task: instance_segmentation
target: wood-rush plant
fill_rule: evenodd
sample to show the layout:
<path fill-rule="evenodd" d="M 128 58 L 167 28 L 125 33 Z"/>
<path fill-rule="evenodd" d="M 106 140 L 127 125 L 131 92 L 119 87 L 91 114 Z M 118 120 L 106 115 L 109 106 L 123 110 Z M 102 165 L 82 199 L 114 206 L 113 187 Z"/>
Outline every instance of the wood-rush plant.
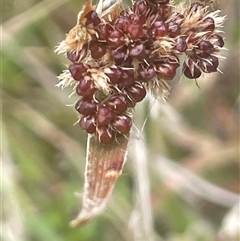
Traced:
<path fill-rule="evenodd" d="M 165 98 L 169 93 L 170 89 L 169 82 L 176 74 L 176 69 L 180 67 L 179 55 L 185 56 L 182 68 L 183 75 L 191 79 L 197 79 L 204 73 L 218 72 L 219 54 L 224 45 L 223 39 L 219 34 L 224 17 L 219 16 L 219 11 L 209 11 L 209 8 L 201 3 L 196 2 L 189 5 L 181 3 L 176 7 L 172 1 L 166 0 L 133 0 L 131 7 L 124 8 L 121 0 L 114 1 L 108 0 L 100 0 L 97 6 L 93 6 L 91 0 L 87 0 L 85 5 L 79 14 L 77 24 L 66 36 L 65 40 L 58 45 L 56 53 L 64 53 L 72 63 L 68 67 L 59 77 L 58 86 L 65 87 L 73 85 L 75 93 L 80 97 L 75 106 L 75 108 L 79 114 L 79 126 L 88 133 L 88 141 L 82 209 L 79 215 L 71 224 L 76 226 L 89 220 L 101 212 L 107 201 L 118 177 L 121 173 L 126 158 L 128 139 L 132 124 L 132 116 L 135 105 L 144 99 L 148 89 L 157 98 Z"/>

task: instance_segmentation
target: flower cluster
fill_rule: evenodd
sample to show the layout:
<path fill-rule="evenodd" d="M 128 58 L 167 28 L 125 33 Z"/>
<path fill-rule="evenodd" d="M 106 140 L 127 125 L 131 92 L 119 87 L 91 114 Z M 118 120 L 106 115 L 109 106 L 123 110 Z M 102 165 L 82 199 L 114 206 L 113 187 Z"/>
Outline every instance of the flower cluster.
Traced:
<path fill-rule="evenodd" d="M 191 79 L 196 79 L 203 73 L 210 73 L 218 70 L 219 60 L 219 52 L 224 46 L 223 38 L 218 33 L 224 18 L 219 16 L 219 11 L 209 12 L 207 7 L 200 3 L 193 3 L 189 6 L 182 5 L 174 6 L 170 0 L 134 0 L 132 6 L 124 9 L 119 1 L 106 9 L 100 4 L 94 8 L 89 0 L 79 16 L 78 23 L 69 33 L 64 41 L 57 47 L 57 53 L 66 52 L 68 59 L 72 62 L 64 73 L 59 76 L 60 84 L 64 86 L 74 83 L 76 93 L 80 97 L 75 106 L 80 115 L 79 124 L 87 132 L 93 134 L 103 143 L 110 143 L 120 135 L 128 135 L 132 124 L 132 110 L 137 103 L 143 100 L 148 88 L 157 97 L 163 97 L 167 95 L 170 89 L 169 82 L 176 74 L 176 69 L 180 66 L 179 55 L 185 55 L 182 71 L 185 76 Z"/>

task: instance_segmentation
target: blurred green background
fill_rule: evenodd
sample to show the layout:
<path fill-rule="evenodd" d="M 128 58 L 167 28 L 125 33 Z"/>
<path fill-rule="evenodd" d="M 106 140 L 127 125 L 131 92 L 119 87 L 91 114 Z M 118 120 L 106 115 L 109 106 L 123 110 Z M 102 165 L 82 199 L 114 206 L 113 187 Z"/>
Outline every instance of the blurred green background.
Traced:
<path fill-rule="evenodd" d="M 130 154 L 122 175 L 119 179 L 105 211 L 90 223 L 80 228 L 73 229 L 69 227 L 69 221 L 75 218 L 80 208 L 85 164 L 86 134 L 76 125 L 77 115 L 72 104 L 76 101 L 76 96 L 68 97 L 72 90 L 68 89 L 62 90 L 55 87 L 57 81 L 56 76 L 60 74 L 68 62 L 64 56 L 59 56 L 54 53 L 55 46 L 64 39 L 66 33 L 75 25 L 78 11 L 82 8 L 82 1 L 74 0 L 3 0 L 1 14 L 2 47 L 1 51 L 2 103 L 1 148 L 3 160 L 1 169 L 2 179 L 2 241 L 131 241 L 165 240 L 170 241 L 222 241 L 239 240 L 237 234 L 240 228 L 236 224 L 237 212 L 234 206 L 239 199 L 239 102 L 239 0 L 219 1 L 218 6 L 227 17 L 224 29 L 228 51 L 223 52 L 227 59 L 222 61 L 220 68 L 224 74 L 217 73 L 205 76 L 198 81 L 201 89 L 197 88 L 194 81 L 181 78 L 180 73 L 172 82 L 172 91 L 167 104 L 157 103 L 152 107 L 153 102 L 149 99 L 136 108 L 136 124 L 140 129 L 148 115 L 147 121 L 142 134 L 145 138 L 143 148 L 147 157 L 142 161 L 136 160 L 134 151 L 142 146 L 134 143 L 139 132 L 135 129 L 129 146 Z M 146 201 L 141 195 L 141 189 L 145 184 L 149 190 L 145 192 Z M 138 178 L 142 170 L 143 177 Z M 150 202 L 152 207 L 148 209 Z"/>

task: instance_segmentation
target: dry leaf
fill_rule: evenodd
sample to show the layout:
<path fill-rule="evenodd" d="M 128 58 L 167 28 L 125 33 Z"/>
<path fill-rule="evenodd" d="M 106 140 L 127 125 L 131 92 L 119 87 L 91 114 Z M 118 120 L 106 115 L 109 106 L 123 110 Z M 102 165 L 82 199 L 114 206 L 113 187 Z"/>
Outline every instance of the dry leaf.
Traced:
<path fill-rule="evenodd" d="M 114 186 L 117 179 L 121 173 L 126 159 L 128 141 L 128 137 L 124 136 L 119 137 L 115 141 L 110 144 L 105 144 L 101 143 L 93 136 L 89 135 L 88 137 L 87 158 L 85 174 L 85 182 L 84 187 L 82 209 L 79 214 L 77 218 L 71 222 L 71 226 L 74 227 L 85 223 L 96 216 L 102 211 L 106 204 Z"/>

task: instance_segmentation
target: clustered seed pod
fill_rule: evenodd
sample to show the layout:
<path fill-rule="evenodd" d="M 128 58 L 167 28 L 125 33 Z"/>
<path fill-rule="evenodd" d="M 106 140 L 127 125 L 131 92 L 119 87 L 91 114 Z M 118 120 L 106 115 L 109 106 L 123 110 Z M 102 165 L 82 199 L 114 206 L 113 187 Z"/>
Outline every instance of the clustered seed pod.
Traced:
<path fill-rule="evenodd" d="M 219 63 L 218 53 L 224 46 L 223 38 L 218 33 L 218 27 L 222 18 L 218 16 L 218 12 L 209 13 L 207 7 L 199 3 L 193 3 L 188 7 L 179 7 L 173 8 L 169 0 L 134 0 L 132 6 L 125 9 L 118 3 L 114 4 L 111 11 L 99 11 L 101 7 L 94 8 L 87 3 L 79 18 L 78 24 L 67 36 L 65 42 L 61 43 L 57 51 L 62 53 L 65 48 L 68 59 L 73 63 L 69 65 L 69 71 L 60 77 L 65 84 L 72 78 L 76 85 L 76 92 L 80 98 L 75 107 L 80 115 L 79 125 L 87 132 L 95 135 L 101 143 L 111 143 L 117 136 L 128 134 L 131 128 L 132 122 L 131 109 L 146 96 L 146 89 L 150 89 L 154 95 L 165 95 L 169 90 L 169 81 L 174 78 L 177 69 L 180 65 L 179 56 L 185 54 L 186 58 L 183 64 L 183 74 L 190 79 L 195 79 L 201 76 L 202 72 L 209 73 L 217 71 Z"/>
<path fill-rule="evenodd" d="M 195 79 L 201 76 L 202 72 L 206 73 L 217 72 L 219 63 L 219 58 L 218 54 L 220 50 L 224 45 L 223 38 L 217 34 L 217 25 L 214 19 L 215 14 L 208 14 L 207 9 L 203 4 L 197 3 L 192 3 L 189 8 L 185 12 L 186 16 L 193 15 L 198 12 L 201 13 L 202 18 L 196 19 L 195 25 L 188 28 L 188 39 L 187 43 L 188 47 L 186 54 L 187 56 L 185 61 L 183 65 L 183 72 L 185 76 L 191 79 Z"/>

